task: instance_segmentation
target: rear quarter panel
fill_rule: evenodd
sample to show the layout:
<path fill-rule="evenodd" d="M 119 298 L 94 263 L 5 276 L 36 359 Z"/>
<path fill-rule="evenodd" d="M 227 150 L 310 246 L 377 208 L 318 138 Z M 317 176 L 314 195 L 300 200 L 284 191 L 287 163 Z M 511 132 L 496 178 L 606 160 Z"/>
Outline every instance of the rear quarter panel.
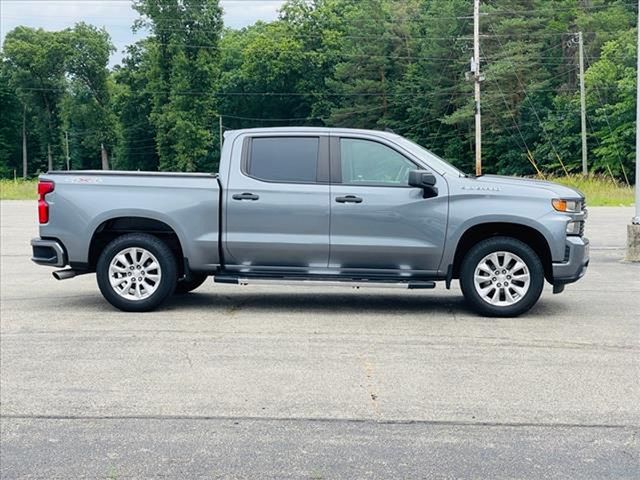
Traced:
<path fill-rule="evenodd" d="M 152 175 L 119 173 L 115 174 L 90 174 L 80 172 L 68 174 L 51 173 L 40 177 L 55 183 L 55 190 L 46 197 L 50 207 L 50 218 L 48 223 L 40 226 L 40 236 L 44 238 L 58 238 L 64 245 L 71 263 L 87 263 L 90 243 L 95 232 L 102 223 L 108 220 L 121 217 L 139 217 L 162 221 L 175 231 L 180 241 L 185 256 L 193 269 L 214 269 L 220 262 L 218 252 L 219 212 L 219 187 L 217 177 L 210 175 Z"/>

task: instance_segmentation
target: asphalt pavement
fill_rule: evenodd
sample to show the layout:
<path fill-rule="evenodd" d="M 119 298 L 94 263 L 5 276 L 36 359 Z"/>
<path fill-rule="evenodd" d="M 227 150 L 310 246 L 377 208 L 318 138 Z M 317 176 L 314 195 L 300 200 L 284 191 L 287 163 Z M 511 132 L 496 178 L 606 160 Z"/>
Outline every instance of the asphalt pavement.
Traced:
<path fill-rule="evenodd" d="M 480 318 L 467 308 L 457 286 L 425 291 L 291 287 L 243 287 L 206 284 L 191 295 L 173 298 L 161 311 L 144 314 L 119 313 L 101 298 L 93 274 L 64 281 L 53 280 L 49 269 L 31 264 L 29 239 L 37 234 L 35 202 L 8 201 L 0 203 L 0 478 L 111 478 L 448 478 L 553 478 L 602 479 L 639 478 L 640 470 L 640 264 L 623 263 L 626 227 L 634 212 L 629 208 L 591 208 L 587 231 L 592 243 L 592 262 L 585 278 L 555 296 L 548 285 L 539 303 L 529 314 L 515 319 Z"/>

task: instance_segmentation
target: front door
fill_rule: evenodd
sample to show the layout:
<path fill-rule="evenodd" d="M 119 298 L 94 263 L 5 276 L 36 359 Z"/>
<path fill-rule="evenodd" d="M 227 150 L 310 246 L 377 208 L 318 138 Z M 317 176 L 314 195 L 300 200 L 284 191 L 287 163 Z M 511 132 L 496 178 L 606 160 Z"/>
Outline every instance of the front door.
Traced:
<path fill-rule="evenodd" d="M 229 172 L 229 180 L 226 192 L 225 233 L 225 263 L 228 268 L 245 271 L 277 271 L 282 270 L 306 272 L 327 268 L 329 253 L 329 224 L 330 218 L 328 164 L 328 137 L 319 135 L 299 136 L 257 136 L 246 138 L 242 147 L 242 167 Z"/>
<path fill-rule="evenodd" d="M 411 170 L 428 168 L 417 164 L 393 145 L 364 137 L 332 138 L 331 158 L 332 172 L 331 199 L 330 268 L 340 270 L 344 273 L 363 272 L 400 275 L 433 275 L 439 266 L 444 246 L 448 207 L 446 182 L 436 174 L 439 195 L 433 198 L 423 199 L 423 189 L 408 186 L 408 175 Z"/>

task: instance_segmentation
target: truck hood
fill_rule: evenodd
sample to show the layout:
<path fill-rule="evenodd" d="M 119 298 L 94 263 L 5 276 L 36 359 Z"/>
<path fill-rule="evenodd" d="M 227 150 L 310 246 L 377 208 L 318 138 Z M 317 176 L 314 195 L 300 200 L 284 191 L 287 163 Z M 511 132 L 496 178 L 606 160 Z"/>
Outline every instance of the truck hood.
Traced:
<path fill-rule="evenodd" d="M 584 195 L 579 190 L 552 182 L 547 181 L 524 178 L 506 176 L 492 175 L 484 175 L 479 177 L 466 177 L 471 182 L 475 182 L 479 186 L 491 187 L 510 186 L 518 188 L 532 188 L 545 190 L 551 193 L 554 197 L 563 198 L 584 198 Z"/>

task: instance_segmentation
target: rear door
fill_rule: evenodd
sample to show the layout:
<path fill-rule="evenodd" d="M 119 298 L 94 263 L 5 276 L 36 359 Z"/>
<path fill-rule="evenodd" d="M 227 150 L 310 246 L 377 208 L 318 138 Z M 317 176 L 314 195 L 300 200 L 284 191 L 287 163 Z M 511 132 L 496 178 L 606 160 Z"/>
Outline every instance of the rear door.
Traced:
<path fill-rule="evenodd" d="M 241 162 L 232 162 L 226 194 L 225 236 L 226 264 L 228 268 L 246 271 L 277 271 L 282 270 L 307 272 L 316 269 L 326 269 L 329 255 L 329 223 L 330 219 L 328 135 L 307 135 L 297 136 L 283 135 L 257 135 L 244 138 Z"/>
<path fill-rule="evenodd" d="M 331 241 L 330 268 L 340 270 L 344 273 L 363 272 L 398 275 L 409 274 L 425 275 L 434 274 L 438 269 L 444 247 L 448 207 L 446 182 L 435 172 L 439 194 L 436 198 L 423 199 L 423 189 L 408 186 L 408 175 L 411 170 L 429 168 L 418 163 L 396 145 L 381 139 L 342 136 L 331 138 Z"/>

